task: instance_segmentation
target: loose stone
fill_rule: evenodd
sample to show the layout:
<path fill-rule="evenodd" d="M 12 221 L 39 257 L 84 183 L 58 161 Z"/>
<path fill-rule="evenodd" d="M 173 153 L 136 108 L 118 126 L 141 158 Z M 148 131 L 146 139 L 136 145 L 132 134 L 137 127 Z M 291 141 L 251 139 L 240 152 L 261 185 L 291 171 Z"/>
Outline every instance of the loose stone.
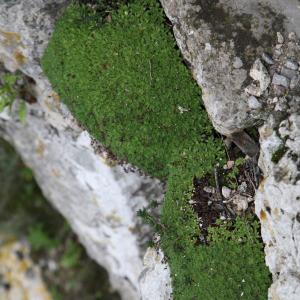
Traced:
<path fill-rule="evenodd" d="M 291 69 L 286 67 L 282 67 L 281 70 L 281 75 L 282 75 L 290 79 L 291 79 L 297 75 L 297 71 Z"/>
<path fill-rule="evenodd" d="M 245 92 L 250 95 L 253 95 L 257 97 L 260 97 L 263 93 L 260 87 L 259 87 L 254 84 L 251 84 L 245 88 Z"/>
<path fill-rule="evenodd" d="M 250 76 L 255 80 L 259 82 L 259 87 L 260 85 L 261 92 L 265 91 L 268 87 L 271 81 L 270 77 L 266 68 L 263 64 L 260 59 L 257 59 L 254 63 L 250 71 Z"/>
<path fill-rule="evenodd" d="M 295 89 L 300 86 L 300 76 L 298 75 L 297 75 L 291 79 L 290 85 L 290 89 L 293 89 L 291 90 Z"/>
<path fill-rule="evenodd" d="M 283 86 L 283 87 L 287 88 L 289 87 L 289 83 L 290 83 L 288 78 L 284 76 L 277 73 L 275 73 L 273 77 L 272 84 L 275 85 Z"/>
<path fill-rule="evenodd" d="M 275 107 L 275 111 L 286 111 L 287 109 L 287 102 L 286 98 L 282 97 L 281 97 L 277 103 Z"/>
<path fill-rule="evenodd" d="M 267 64 L 272 65 L 274 64 L 274 61 L 270 55 L 266 53 L 263 53 L 262 56 L 263 62 L 264 60 Z"/>
<path fill-rule="evenodd" d="M 230 197 L 232 190 L 229 188 L 225 186 L 223 186 L 222 189 L 222 194 L 225 199 L 231 198 Z"/>
<path fill-rule="evenodd" d="M 248 99 L 248 104 L 250 109 L 259 109 L 263 106 L 262 105 L 257 99 L 255 96 L 250 96 Z"/>
<path fill-rule="evenodd" d="M 296 32 L 291 32 L 291 34 L 290 32 L 288 36 L 289 40 L 294 41 L 298 40 L 297 39 L 297 37 L 295 33 Z"/>
<path fill-rule="evenodd" d="M 282 49 L 276 49 L 275 48 L 273 57 L 276 59 L 278 59 L 282 54 Z"/>
<path fill-rule="evenodd" d="M 237 56 L 234 60 L 233 64 L 234 68 L 238 69 L 242 67 L 243 65 L 243 64 L 242 60 L 238 57 Z"/>
<path fill-rule="evenodd" d="M 289 69 L 294 70 L 298 70 L 299 65 L 298 64 L 298 63 L 291 60 L 287 60 L 287 63 L 286 61 L 285 66 Z"/>
<path fill-rule="evenodd" d="M 283 44 L 284 43 L 284 39 L 283 35 L 279 32 L 277 32 L 277 40 L 279 44 Z"/>
<path fill-rule="evenodd" d="M 234 196 L 233 198 L 233 202 L 236 206 L 237 211 L 246 211 L 248 207 L 248 201 L 247 197 L 243 196 L 238 194 L 239 195 Z"/>

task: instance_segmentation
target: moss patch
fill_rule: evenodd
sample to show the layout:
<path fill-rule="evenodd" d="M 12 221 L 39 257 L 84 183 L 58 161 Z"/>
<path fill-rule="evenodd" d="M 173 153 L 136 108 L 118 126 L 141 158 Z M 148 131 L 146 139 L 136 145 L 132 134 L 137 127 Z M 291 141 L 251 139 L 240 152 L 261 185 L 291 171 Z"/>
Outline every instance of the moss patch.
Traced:
<path fill-rule="evenodd" d="M 215 247 L 198 247 L 195 242 L 200 234 L 197 217 L 188 202 L 192 196 L 194 188 L 193 182 L 195 177 L 199 178 L 212 171 L 215 164 L 224 160 L 224 153 L 220 139 L 214 137 L 214 132 L 206 113 L 200 102 L 200 92 L 183 63 L 179 52 L 176 48 L 174 39 L 165 23 L 163 12 L 157 0 L 133 0 L 106 16 L 106 23 L 99 26 L 97 19 L 97 11 L 87 10 L 93 17 L 87 19 L 85 7 L 75 4 L 71 5 L 57 24 L 56 29 L 43 58 L 42 65 L 53 86 L 81 123 L 86 128 L 120 159 L 130 162 L 152 175 L 167 181 L 167 191 L 160 223 L 163 248 L 168 257 L 172 272 L 175 299 L 200 299 L 200 294 L 202 299 L 234 299 L 244 291 L 248 291 L 242 299 L 265 299 L 269 285 L 268 274 L 263 262 L 262 246 L 257 239 L 257 233 L 251 232 L 251 238 L 243 245 L 232 241 L 215 243 Z M 245 288 L 241 288 L 239 278 L 241 273 L 246 276 Z M 208 267 L 213 260 L 216 272 L 212 273 Z M 245 229 L 249 225 L 245 219 Z M 214 285 L 218 294 L 214 294 Z M 99 18 L 104 19 L 100 13 Z M 226 272 L 221 268 L 226 267 Z"/>
<path fill-rule="evenodd" d="M 273 154 L 271 160 L 273 163 L 277 164 L 280 160 L 285 154 L 288 150 L 288 148 L 283 144 L 281 144 L 278 148 Z"/>

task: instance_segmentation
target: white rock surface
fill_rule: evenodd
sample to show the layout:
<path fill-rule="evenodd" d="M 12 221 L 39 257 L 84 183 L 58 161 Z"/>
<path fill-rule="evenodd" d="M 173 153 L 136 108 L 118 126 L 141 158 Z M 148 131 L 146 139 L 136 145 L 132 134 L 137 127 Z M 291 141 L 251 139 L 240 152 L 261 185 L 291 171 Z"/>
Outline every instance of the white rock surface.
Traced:
<path fill-rule="evenodd" d="M 271 81 L 269 74 L 266 68 L 263 64 L 260 59 L 257 59 L 250 70 L 250 76 L 255 80 L 259 82 L 259 86 L 260 88 L 261 94 L 267 89 Z"/>
<path fill-rule="evenodd" d="M 169 300 L 172 294 L 172 289 L 170 283 L 170 270 L 168 266 L 164 260 L 164 256 L 161 249 L 157 250 L 153 248 L 148 248 L 146 253 L 144 257 L 144 270 L 140 278 L 140 285 L 143 299 L 146 300 L 162 299 Z"/>
<path fill-rule="evenodd" d="M 136 171 L 131 172 L 107 158 L 107 153 L 79 126 L 65 106 L 60 102 L 59 97 L 52 89 L 40 68 L 39 61 L 53 28 L 54 21 L 66 4 L 65 0 L 24 0 L 8 1 L 0 0 L 0 59 L 9 71 L 14 71 L 18 69 L 35 80 L 36 84 L 35 88 L 38 102 L 27 106 L 28 111 L 25 124 L 19 122 L 15 104 L 11 114 L 7 109 L 0 114 L 0 135 L 13 145 L 27 165 L 32 168 L 37 181 L 47 199 L 57 208 L 68 221 L 91 257 L 108 270 L 112 286 L 118 290 L 124 300 L 140 300 L 139 277 L 143 270 L 143 258 L 144 251 L 141 246 L 149 232 L 148 227 L 142 225 L 136 214 L 137 210 L 147 205 L 152 198 L 161 201 L 163 196 L 163 188 L 159 181 L 145 176 Z M 157 291 L 157 295 L 152 299 L 163 300 L 170 298 L 160 298 L 161 291 Z M 163 280 L 167 281 L 166 273 Z M 133 168 L 127 165 L 127 169 Z"/>
<path fill-rule="evenodd" d="M 273 283 L 269 291 L 269 300 L 298 300 L 300 293 L 300 254 L 299 250 L 300 244 L 300 182 L 299 177 L 300 173 L 296 166 L 299 164 L 300 148 L 300 125 L 299 106 L 298 112 L 291 114 L 288 120 L 282 122 L 279 129 L 280 137 L 276 134 L 274 118 L 270 117 L 269 121 L 260 129 L 261 143 L 261 155 L 259 160 L 259 164 L 262 169 L 264 174 L 264 178 L 257 192 L 255 200 L 256 209 L 256 213 L 260 219 L 262 227 L 262 237 L 265 243 L 266 262 L 273 275 Z M 280 146 L 283 138 L 287 138 L 286 147 L 288 148 L 286 152 L 277 164 L 272 162 L 272 156 Z"/>

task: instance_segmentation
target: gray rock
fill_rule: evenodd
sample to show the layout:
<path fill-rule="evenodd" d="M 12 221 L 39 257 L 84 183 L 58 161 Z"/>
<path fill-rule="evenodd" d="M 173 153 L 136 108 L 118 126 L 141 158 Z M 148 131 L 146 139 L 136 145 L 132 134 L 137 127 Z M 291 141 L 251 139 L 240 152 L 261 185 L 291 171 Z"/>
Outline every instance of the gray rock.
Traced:
<path fill-rule="evenodd" d="M 281 73 L 280 71 L 281 75 L 282 75 L 288 78 L 289 79 L 291 79 L 297 75 L 297 71 L 290 69 L 286 67 L 282 67 L 281 69 Z"/>
<path fill-rule="evenodd" d="M 248 104 L 250 109 L 255 109 L 253 110 L 260 109 L 262 108 L 262 104 L 258 101 L 256 97 L 252 96 L 248 98 Z"/>
<path fill-rule="evenodd" d="M 290 89 L 292 89 L 292 90 L 300 87 L 300 76 L 298 75 L 297 75 L 291 79 L 290 85 Z"/>
<path fill-rule="evenodd" d="M 0 135 L 13 145 L 24 161 L 33 171 L 36 179 L 44 195 L 66 219 L 91 257 L 108 271 L 112 287 L 118 291 L 124 300 L 141 300 L 139 279 L 144 270 L 142 258 L 145 252 L 144 239 L 149 233 L 149 227 L 142 224 L 135 211 L 149 205 L 151 199 L 162 200 L 164 189 L 159 181 L 148 177 L 139 172 L 126 172 L 123 166 L 109 160 L 106 153 L 99 144 L 92 140 L 91 136 L 81 128 L 66 107 L 59 101 L 59 97 L 53 90 L 49 82 L 42 72 L 39 61 L 50 37 L 56 18 L 69 1 L 61 0 L 16 0 L 10 1 L 0 0 L 0 59 L 9 71 L 19 70 L 36 81 L 37 103 L 28 106 L 28 112 L 25 125 L 18 121 L 15 104 L 11 110 L 6 110 L 0 113 Z M 170 284 L 164 295 L 169 295 L 164 299 L 159 296 L 164 292 L 160 289 L 154 299 L 162 300 L 170 299 Z M 168 273 L 161 273 L 164 283 L 168 282 Z M 15 53 L 23 54 L 24 59 L 17 60 Z M 126 167 L 135 170 L 131 165 Z"/>
<path fill-rule="evenodd" d="M 222 189 L 222 194 L 225 199 L 229 199 L 232 192 L 233 191 L 229 188 L 225 186 L 223 186 Z"/>
<path fill-rule="evenodd" d="M 266 68 L 263 64 L 260 59 L 257 59 L 250 70 L 250 75 L 254 80 L 259 82 L 259 86 L 261 91 L 261 94 L 267 89 L 271 81 L 269 74 Z"/>
<path fill-rule="evenodd" d="M 263 93 L 262 89 L 258 86 L 253 83 L 251 84 L 245 88 L 245 92 L 250 95 L 257 96 L 255 97 L 260 97 Z"/>
<path fill-rule="evenodd" d="M 288 88 L 290 83 L 289 79 L 286 77 L 277 73 L 275 73 L 272 80 L 272 84 L 275 85 L 284 86 L 282 87 Z"/>
<path fill-rule="evenodd" d="M 290 32 L 288 36 L 289 40 L 292 41 L 297 41 L 297 36 L 295 32 Z"/>
<path fill-rule="evenodd" d="M 283 44 L 284 43 L 284 39 L 283 35 L 279 32 L 277 32 L 277 40 L 279 44 Z"/>
<path fill-rule="evenodd" d="M 236 210 L 239 212 L 243 212 L 247 210 L 248 206 L 248 197 L 243 196 L 243 195 L 238 194 L 234 196 L 233 196 L 232 200 L 234 205 L 236 206 Z"/>
<path fill-rule="evenodd" d="M 239 69 L 243 67 L 243 63 L 241 59 L 238 57 L 236 57 L 233 62 L 233 65 L 235 69 Z"/>
<path fill-rule="evenodd" d="M 285 94 L 287 90 L 284 86 L 278 85 L 274 85 L 273 88 L 274 95 L 279 97 L 284 95 Z"/>
<path fill-rule="evenodd" d="M 144 270 L 140 277 L 139 282 L 143 300 L 152 300 L 156 299 L 165 300 L 169 300 L 171 296 L 172 292 L 170 277 L 170 270 L 168 265 L 165 261 L 163 252 L 159 248 L 159 250 L 152 248 L 148 248 L 146 253 L 144 257 Z"/>
<path fill-rule="evenodd" d="M 209 115 L 216 129 L 221 133 L 227 136 L 257 123 L 257 118 L 248 112 L 249 108 L 248 101 L 249 94 L 244 93 L 244 86 L 251 66 L 257 57 L 261 57 L 262 53 L 273 47 L 274 43 L 274 23 L 283 36 L 292 31 L 300 34 L 300 20 L 297 0 L 280 0 L 276 1 L 266 0 L 262 6 L 260 0 L 230 0 L 208 1 L 176 0 L 178 1 L 161 0 L 164 9 L 173 26 L 174 35 L 184 58 L 189 62 L 194 76 L 203 91 L 203 100 Z M 236 69 L 233 65 L 236 56 L 243 60 L 243 67 Z M 210 45 L 207 51 L 208 44 Z"/>
<path fill-rule="evenodd" d="M 262 55 L 263 62 L 264 60 L 267 64 L 272 65 L 274 64 L 274 61 L 270 55 L 264 52 Z"/>
<path fill-rule="evenodd" d="M 289 69 L 294 70 L 298 70 L 299 66 L 300 65 L 296 62 L 292 60 L 287 60 L 285 64 L 285 66 Z"/>

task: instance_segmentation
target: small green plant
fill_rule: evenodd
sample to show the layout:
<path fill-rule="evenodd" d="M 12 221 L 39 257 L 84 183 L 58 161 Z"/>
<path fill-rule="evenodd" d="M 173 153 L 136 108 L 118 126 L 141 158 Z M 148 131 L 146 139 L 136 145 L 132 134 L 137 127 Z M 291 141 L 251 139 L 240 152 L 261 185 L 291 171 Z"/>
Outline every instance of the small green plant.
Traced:
<path fill-rule="evenodd" d="M 271 159 L 273 163 L 277 164 L 284 155 L 288 150 L 288 148 L 284 145 L 286 144 L 281 144 L 278 148 L 273 154 Z"/>
<path fill-rule="evenodd" d="M 238 185 L 237 177 L 240 171 L 239 168 L 245 164 L 245 158 L 241 157 L 239 157 L 234 161 L 234 165 L 232 169 L 227 173 L 225 175 L 225 183 L 228 184 L 229 187 L 233 189 L 236 189 Z"/>
<path fill-rule="evenodd" d="M 46 232 L 41 224 L 37 224 L 37 225 L 31 227 L 28 232 L 28 240 L 33 250 L 39 251 L 40 250 L 48 250 L 53 248 L 57 246 L 58 245 L 58 241 L 56 239 L 50 238 L 47 232 Z"/>
<path fill-rule="evenodd" d="M 80 259 L 81 254 L 81 249 L 78 244 L 71 240 L 70 240 L 68 245 L 61 259 L 60 264 L 62 267 L 67 268 L 72 268 L 76 267 Z"/>
<path fill-rule="evenodd" d="M 0 112 L 4 111 L 5 106 L 6 107 L 12 108 L 11 107 L 15 99 L 17 98 L 18 94 L 17 87 L 15 86 L 18 79 L 19 79 L 19 75 L 16 75 L 11 73 L 7 73 L 2 76 L 2 77 L 0 81 Z M 24 101 L 20 101 L 19 105 L 19 109 L 18 113 L 20 121 L 23 123 L 27 122 L 26 121 L 27 109 L 26 103 Z"/>
<path fill-rule="evenodd" d="M 52 295 L 53 300 L 63 300 L 63 296 L 56 287 L 51 287 L 50 291 L 51 293 L 51 297 Z"/>
<path fill-rule="evenodd" d="M 18 76 L 13 74 L 8 73 L 3 75 L 1 79 L 0 92 L 0 111 L 1 113 L 6 106 L 11 107 L 11 106 L 17 95 L 16 90 L 14 86 L 15 85 L 18 78 Z"/>
<path fill-rule="evenodd" d="M 143 208 L 143 209 L 138 210 L 137 215 L 138 217 L 142 218 L 145 223 L 150 225 L 155 231 L 159 233 L 163 231 L 164 228 L 165 230 L 165 226 L 151 214 L 152 213 L 148 211 L 147 208 Z"/>

